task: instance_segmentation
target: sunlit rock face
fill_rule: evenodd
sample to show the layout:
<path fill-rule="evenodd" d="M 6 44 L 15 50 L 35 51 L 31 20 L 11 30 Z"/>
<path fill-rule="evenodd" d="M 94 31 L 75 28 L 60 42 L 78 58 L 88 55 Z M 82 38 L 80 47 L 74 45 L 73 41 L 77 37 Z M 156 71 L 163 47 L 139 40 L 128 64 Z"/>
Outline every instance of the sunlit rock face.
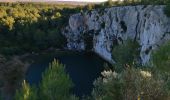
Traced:
<path fill-rule="evenodd" d="M 72 15 L 69 20 L 69 24 L 65 29 L 63 32 L 67 39 L 67 48 L 73 50 L 86 50 L 89 44 L 92 47 L 87 49 L 92 50 L 108 61 L 113 63 L 114 61 L 112 58 L 112 47 L 117 44 L 123 43 L 125 40 L 129 38 L 135 40 L 140 43 L 141 49 L 140 54 L 141 60 L 143 64 L 147 64 L 149 62 L 152 50 L 156 49 L 158 47 L 169 39 L 170 39 L 170 18 L 167 18 L 163 11 L 164 7 L 165 6 L 154 6 L 150 5 L 146 6 L 141 5 L 139 6 L 131 6 L 115 7 L 103 9 L 99 9 L 92 11 L 88 11 L 84 13 L 80 13 Z M 88 40 L 88 36 L 89 37 L 93 38 Z"/>

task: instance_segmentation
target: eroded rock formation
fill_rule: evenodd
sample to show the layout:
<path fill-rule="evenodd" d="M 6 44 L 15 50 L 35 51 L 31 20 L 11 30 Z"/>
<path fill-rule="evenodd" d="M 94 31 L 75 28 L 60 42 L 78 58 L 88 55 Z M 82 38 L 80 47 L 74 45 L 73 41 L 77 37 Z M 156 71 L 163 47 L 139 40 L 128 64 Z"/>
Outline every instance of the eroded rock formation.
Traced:
<path fill-rule="evenodd" d="M 88 11 L 84 13 L 80 13 L 72 15 L 69 20 L 69 25 L 67 26 L 63 32 L 67 39 L 67 45 L 68 49 L 77 50 L 83 50 L 87 49 L 87 47 L 95 52 L 101 56 L 105 59 L 110 62 L 115 62 L 113 61 L 111 52 L 112 50 L 112 46 L 118 43 L 122 43 L 127 39 L 129 38 L 139 42 L 141 48 L 140 54 L 141 60 L 143 64 L 146 64 L 150 59 L 151 52 L 169 39 L 170 39 L 170 18 L 167 17 L 164 13 L 164 6 L 154 6 L 150 5 L 146 6 L 141 5 L 137 6 L 131 6 L 115 7 L 103 9 L 99 9 L 92 11 Z M 90 35 L 91 39 L 85 38 L 89 37 Z M 90 46 L 87 45 L 92 45 Z"/>

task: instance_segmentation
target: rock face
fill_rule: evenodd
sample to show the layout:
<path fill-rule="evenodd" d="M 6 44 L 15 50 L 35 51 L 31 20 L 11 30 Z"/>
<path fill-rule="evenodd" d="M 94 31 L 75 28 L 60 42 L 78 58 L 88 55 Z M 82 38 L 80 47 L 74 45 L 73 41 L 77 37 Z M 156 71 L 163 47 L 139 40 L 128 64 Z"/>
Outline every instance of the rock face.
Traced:
<path fill-rule="evenodd" d="M 124 43 L 122 42 L 129 38 L 138 41 L 141 47 L 140 56 L 143 64 L 147 64 L 150 59 L 151 52 L 169 39 L 170 39 L 170 18 L 166 17 L 163 10 L 164 10 L 164 6 L 154 6 L 150 5 L 146 6 L 140 5 L 138 6 L 131 6 L 115 7 L 103 9 L 99 9 L 92 11 L 88 11 L 84 13 L 80 13 L 72 15 L 69 20 L 69 24 L 65 29 L 63 32 L 67 39 L 67 48 L 73 50 L 92 50 L 108 61 L 112 63 L 115 62 L 113 61 L 111 51 L 112 53 L 112 46 L 118 43 Z"/>

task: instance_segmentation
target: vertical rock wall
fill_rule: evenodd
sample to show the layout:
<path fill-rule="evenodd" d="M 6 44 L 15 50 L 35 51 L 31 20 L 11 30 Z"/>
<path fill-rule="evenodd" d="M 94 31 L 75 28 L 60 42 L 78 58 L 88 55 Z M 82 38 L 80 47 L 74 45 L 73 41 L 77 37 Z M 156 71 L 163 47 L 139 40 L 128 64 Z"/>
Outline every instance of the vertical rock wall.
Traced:
<path fill-rule="evenodd" d="M 65 29 L 63 32 L 67 39 L 67 48 L 73 50 L 86 50 L 87 45 L 92 45 L 91 49 L 105 59 L 110 62 L 115 62 L 113 61 L 111 51 L 112 53 L 112 46 L 118 43 L 124 43 L 122 42 L 129 38 L 138 41 L 141 47 L 140 56 L 143 64 L 146 64 L 150 59 L 151 52 L 165 42 L 170 39 L 170 18 L 167 18 L 163 11 L 164 7 L 165 6 L 154 6 L 150 5 L 146 6 L 140 5 L 138 6 L 129 6 L 115 7 L 103 9 L 99 9 L 92 11 L 88 11 L 84 13 L 80 13 L 72 15 L 69 20 L 69 24 Z M 88 41 L 92 41 L 87 43 L 88 39 L 85 39 L 87 35 L 92 37 L 93 39 Z M 93 43 L 91 44 L 88 43 Z"/>

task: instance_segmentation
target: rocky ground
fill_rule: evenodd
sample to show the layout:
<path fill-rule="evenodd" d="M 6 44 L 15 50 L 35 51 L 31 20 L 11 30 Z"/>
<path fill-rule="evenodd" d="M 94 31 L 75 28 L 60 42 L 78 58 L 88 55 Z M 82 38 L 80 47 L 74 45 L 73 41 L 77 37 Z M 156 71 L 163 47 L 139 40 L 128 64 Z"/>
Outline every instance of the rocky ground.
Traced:
<path fill-rule="evenodd" d="M 0 88 L 1 94 L 3 98 L 3 100 L 11 100 L 17 88 L 21 86 L 21 83 L 24 78 L 25 73 L 29 64 L 30 63 L 26 63 L 21 60 L 24 56 L 15 56 L 8 58 L 8 59 L 1 55 L 0 58 L 0 80 L 1 84 Z"/>

